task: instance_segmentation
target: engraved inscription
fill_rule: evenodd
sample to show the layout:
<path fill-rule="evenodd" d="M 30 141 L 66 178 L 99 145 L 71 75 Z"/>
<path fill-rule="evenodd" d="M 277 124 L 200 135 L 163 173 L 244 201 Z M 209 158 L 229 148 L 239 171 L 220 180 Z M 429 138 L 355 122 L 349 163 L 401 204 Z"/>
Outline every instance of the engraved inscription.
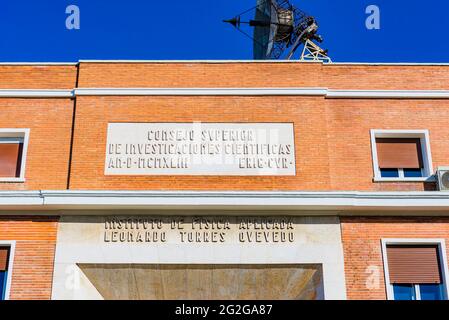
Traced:
<path fill-rule="evenodd" d="M 168 242 L 177 243 L 224 243 L 228 242 L 251 243 L 293 243 L 295 240 L 295 226 L 291 218 L 287 217 L 130 217 L 107 217 L 104 223 L 104 242 L 109 243 L 164 243 Z"/>
<path fill-rule="evenodd" d="M 105 169 L 105 175 L 246 175 L 295 175 L 295 157 L 293 124 L 289 123 L 139 123 L 110 123 L 108 127 L 108 134 L 106 150 Z"/>

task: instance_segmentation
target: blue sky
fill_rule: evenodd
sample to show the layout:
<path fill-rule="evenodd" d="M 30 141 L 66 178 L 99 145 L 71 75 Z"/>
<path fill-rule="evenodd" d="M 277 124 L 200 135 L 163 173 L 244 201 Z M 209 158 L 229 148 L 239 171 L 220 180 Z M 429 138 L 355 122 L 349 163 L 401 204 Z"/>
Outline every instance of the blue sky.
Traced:
<path fill-rule="evenodd" d="M 0 61 L 76 61 L 83 59 L 252 59 L 252 45 L 250 40 L 221 21 L 254 6 L 256 0 L 173 0 L 169 1 L 141 0 L 116 1 L 111 0 L 0 0 Z M 449 29 L 449 0 L 430 0 L 426 1 L 406 0 L 291 0 L 294 4 L 318 19 L 320 31 L 325 40 L 323 44 L 334 61 L 377 62 L 449 62 L 449 46 L 447 33 Z M 381 30 L 367 30 L 365 26 L 365 8 L 371 4 L 378 5 L 381 11 Z M 79 6 L 81 13 L 81 30 L 67 30 L 65 26 L 66 15 L 65 8 L 72 4 Z"/>

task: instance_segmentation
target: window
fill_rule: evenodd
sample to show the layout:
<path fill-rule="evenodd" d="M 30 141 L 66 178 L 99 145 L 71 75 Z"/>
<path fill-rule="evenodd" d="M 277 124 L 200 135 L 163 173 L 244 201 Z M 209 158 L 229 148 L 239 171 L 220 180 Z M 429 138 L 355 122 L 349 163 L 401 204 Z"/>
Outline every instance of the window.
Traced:
<path fill-rule="evenodd" d="M 25 175 L 25 166 L 29 132 L 29 129 L 0 129 L 0 182 L 23 182 Z"/>
<path fill-rule="evenodd" d="M 433 172 L 428 134 L 428 130 L 416 130 L 412 131 L 396 130 L 371 130 L 372 156 L 373 156 L 374 178 L 375 181 L 427 181 Z"/>
<path fill-rule="evenodd" d="M 403 240 L 401 241 L 383 241 L 383 249 L 385 273 L 385 279 L 387 287 L 388 298 L 392 300 L 446 300 L 448 296 L 445 277 L 447 273 L 446 258 L 442 248 L 444 244 L 443 240 L 433 243 L 426 240 L 412 242 Z"/>
<path fill-rule="evenodd" d="M 9 254 L 10 248 L 8 247 L 1 247 L 0 245 L 0 300 L 5 300 L 8 276 Z"/>

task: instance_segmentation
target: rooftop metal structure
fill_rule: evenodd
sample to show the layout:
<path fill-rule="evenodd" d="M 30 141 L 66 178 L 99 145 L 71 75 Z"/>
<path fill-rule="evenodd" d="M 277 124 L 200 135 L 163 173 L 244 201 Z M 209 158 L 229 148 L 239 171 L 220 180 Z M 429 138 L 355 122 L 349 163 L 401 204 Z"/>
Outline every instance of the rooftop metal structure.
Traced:
<path fill-rule="evenodd" d="M 315 18 L 294 6 L 287 0 L 257 0 L 256 6 L 250 9 L 245 11 L 231 19 L 223 21 L 230 24 L 253 40 L 253 56 L 255 60 L 284 59 L 291 60 L 300 46 L 303 45 L 303 49 L 299 58 L 302 61 L 314 61 L 331 62 L 326 50 L 322 49 L 317 43 L 321 43 L 323 39 L 318 33 L 318 25 Z M 242 17 L 254 10 L 254 19 L 245 21 Z M 244 30 L 243 25 L 254 28 L 252 36 Z"/>

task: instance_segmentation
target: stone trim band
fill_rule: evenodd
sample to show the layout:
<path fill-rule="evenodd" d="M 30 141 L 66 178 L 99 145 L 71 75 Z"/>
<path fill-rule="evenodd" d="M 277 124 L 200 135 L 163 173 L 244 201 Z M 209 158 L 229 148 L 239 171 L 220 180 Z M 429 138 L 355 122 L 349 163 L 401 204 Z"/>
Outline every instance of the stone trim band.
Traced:
<path fill-rule="evenodd" d="M 143 209 L 174 210 L 182 208 L 184 210 L 202 209 L 227 210 L 252 210 L 259 211 L 275 210 L 281 214 L 285 214 L 285 211 L 300 210 L 309 210 L 320 214 L 327 210 L 327 215 L 342 215 L 338 210 L 355 211 L 359 215 L 370 215 L 374 213 L 378 215 L 397 215 L 398 211 L 406 211 L 410 215 L 414 210 L 419 216 L 419 211 L 425 210 L 426 214 L 449 215 L 449 193 L 435 192 L 291 192 L 233 192 L 183 191 L 52 191 L 0 191 L 0 210 L 70 210 L 87 209 L 95 210 L 120 209 Z M 310 214 L 309 211 L 302 214 Z M 352 213 L 347 211 L 345 215 Z M 4 214 L 11 214 L 9 211 Z"/>
<path fill-rule="evenodd" d="M 337 90 L 322 88 L 80 88 L 72 90 L 22 89 L 0 89 L 0 98 L 73 98 L 77 96 L 322 96 L 328 99 L 344 99 L 348 98 L 357 99 L 449 99 L 449 90 Z"/>

